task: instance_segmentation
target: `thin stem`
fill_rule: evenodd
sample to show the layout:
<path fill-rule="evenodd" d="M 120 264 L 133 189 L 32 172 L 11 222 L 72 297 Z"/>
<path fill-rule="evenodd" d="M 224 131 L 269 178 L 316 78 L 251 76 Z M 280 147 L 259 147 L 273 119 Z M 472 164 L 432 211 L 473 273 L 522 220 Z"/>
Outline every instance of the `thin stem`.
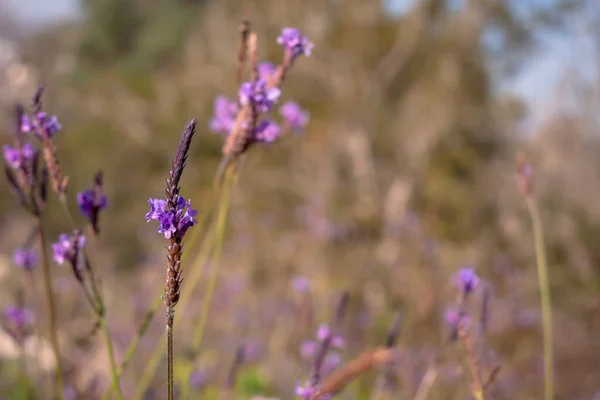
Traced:
<path fill-rule="evenodd" d="M 58 340 L 58 336 L 56 322 L 56 310 L 54 298 L 53 287 L 51 278 L 47 244 L 42 217 L 38 215 L 37 219 L 38 223 L 38 232 L 40 241 L 42 260 L 42 266 L 44 281 L 47 308 L 50 339 L 56 361 L 57 394 L 59 399 L 64 399 L 63 392 L 63 373 L 60 355 L 60 350 Z"/>
<path fill-rule="evenodd" d="M 114 356 L 114 350 L 108 326 L 104 311 L 102 314 L 100 317 L 100 321 L 103 329 L 110 364 L 113 383 L 113 387 L 116 391 L 117 399 L 122 399 L 122 395 L 119 382 L 119 377 Z"/>
<path fill-rule="evenodd" d="M 195 356 L 198 353 L 202 340 L 208 318 L 211 303 L 214 293 L 218 276 L 227 218 L 229 206 L 229 191 L 233 181 L 233 169 L 229 167 L 226 172 L 225 181 L 221 198 L 217 220 L 215 249 L 213 265 L 211 267 L 211 274 L 209 278 L 208 287 L 202 302 L 202 307 L 200 319 L 193 336 L 192 351 Z"/>
<path fill-rule="evenodd" d="M 173 386 L 174 375 L 173 372 L 173 363 L 174 359 L 173 352 L 173 326 L 167 322 L 166 326 L 167 346 L 167 365 L 168 387 L 168 400 L 173 400 L 174 395 Z M 174 318 L 174 310 L 170 309 L 167 313 L 172 313 Z M 170 319 L 169 315 L 167 318 Z"/>
<path fill-rule="evenodd" d="M 542 313 L 543 339 L 544 367 L 544 379 L 545 400 L 554 400 L 554 370 L 553 354 L 551 298 L 548 269 L 545 250 L 542 221 L 536 204 L 532 196 L 526 196 L 526 202 L 532 222 L 535 248 Z"/>
<path fill-rule="evenodd" d="M 413 400 L 425 400 L 430 390 L 433 385 L 438 373 L 436 366 L 430 366 L 427 371 L 421 382 Z"/>
<path fill-rule="evenodd" d="M 213 236 L 208 232 L 200 250 L 190 268 L 190 273 L 186 278 L 186 285 L 183 286 L 181 296 L 177 305 L 181 311 L 176 317 L 183 313 L 188 303 L 195 288 L 200 281 L 204 270 L 202 267 L 206 263 L 213 245 Z M 164 354 L 162 346 L 156 346 L 150 358 L 147 362 L 146 367 L 139 381 L 133 399 L 138 400 L 142 399 Z M 158 342 L 162 344 L 165 339 L 166 331 Z M 185 260 L 188 253 L 183 253 L 182 260 Z M 159 301 L 156 310 L 162 302 L 163 301 Z M 164 293 L 164 288 L 161 288 L 161 294 Z M 123 371 L 126 366 L 122 366 Z M 133 355 L 134 350 L 130 351 Z"/>

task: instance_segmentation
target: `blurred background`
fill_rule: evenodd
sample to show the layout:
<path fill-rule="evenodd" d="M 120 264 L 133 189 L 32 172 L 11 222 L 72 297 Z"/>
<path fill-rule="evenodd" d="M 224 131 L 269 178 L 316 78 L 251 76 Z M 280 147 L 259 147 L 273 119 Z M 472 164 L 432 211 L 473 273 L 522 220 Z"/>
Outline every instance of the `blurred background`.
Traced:
<path fill-rule="evenodd" d="M 598 113 L 600 102 L 600 4 L 593 0 L 219 0 L 0 0 L 0 133 L 3 144 L 12 143 L 14 103 L 29 104 L 37 84 L 46 84 L 45 107 L 64 125 L 56 140 L 59 158 L 70 181 L 70 195 L 92 186 L 93 173 L 102 168 L 110 207 L 101 219 L 101 274 L 107 294 L 107 309 L 119 360 L 164 280 L 164 241 L 144 219 L 148 197 L 159 197 L 184 124 L 192 116 L 200 121 L 183 181 L 183 195 L 202 213 L 220 157 L 222 138 L 208 130 L 215 97 L 221 93 L 235 99 L 238 27 L 243 17 L 250 19 L 259 37 L 259 57 L 277 64 L 282 56 L 275 39 L 283 26 L 298 27 L 315 45 L 312 57 L 299 60 L 284 85 L 282 100 L 294 100 L 310 112 L 311 120 L 303 135 L 287 135 L 270 147 L 254 146 L 244 161 L 243 172 L 234 191 L 219 281 L 201 356 L 191 360 L 186 333 L 191 333 L 200 309 L 204 283 L 199 288 L 178 330 L 178 362 L 196 371 L 195 391 L 222 385 L 240 343 L 249 351 L 238 377 L 237 399 L 260 394 L 292 399 L 294 384 L 307 378 L 311 367 L 300 355 L 297 344 L 312 337 L 318 323 L 330 321 L 337 296 L 346 289 L 352 298 L 342 331 L 347 343 L 341 360 L 350 360 L 362 351 L 382 344 L 396 312 L 402 315 L 399 365 L 393 369 L 395 398 L 412 398 L 428 366 L 435 365 L 439 373 L 431 389 L 431 399 L 463 399 L 469 397 L 469 376 L 460 347 L 448 342 L 442 314 L 453 301 L 452 275 L 463 266 L 473 266 L 491 293 L 489 330 L 480 346 L 485 369 L 502 366 L 491 393 L 496 399 L 541 399 L 543 386 L 540 308 L 531 224 L 515 179 L 515 155 L 523 151 L 535 170 L 535 191 L 545 228 L 553 302 L 558 399 L 599 399 L 600 391 L 600 131 Z M 72 398 L 97 398 L 109 384 L 108 364 L 100 336 L 86 337 L 94 321 L 69 270 L 55 266 L 62 342 L 67 361 L 68 390 Z M 3 178 L 0 202 L 0 305 L 11 305 L 22 285 L 22 272 L 12 265 L 12 252 L 26 241 L 35 222 L 18 208 Z M 126 399 L 132 394 L 164 326 L 161 308 L 121 382 Z M 16 357 L 5 336 L 0 347 L 0 393 L 20 399 L 11 374 Z M 297 289 L 291 283 L 296 277 L 308 278 L 315 317 L 308 328 L 299 322 Z M 343 399 L 367 399 L 378 375 L 373 372 L 362 377 L 339 397 Z M 50 205 L 50 239 L 69 229 L 55 200 Z M 162 398 L 165 380 L 161 365 L 146 399 Z"/>

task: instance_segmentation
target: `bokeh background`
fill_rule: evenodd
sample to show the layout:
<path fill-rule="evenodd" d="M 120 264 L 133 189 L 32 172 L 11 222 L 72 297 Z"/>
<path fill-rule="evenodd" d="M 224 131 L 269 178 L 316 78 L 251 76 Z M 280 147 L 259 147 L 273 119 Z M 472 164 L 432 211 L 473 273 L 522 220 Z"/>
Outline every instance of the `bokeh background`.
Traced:
<path fill-rule="evenodd" d="M 429 398 L 462 399 L 469 397 L 469 376 L 460 347 L 448 342 L 442 313 L 454 301 L 451 277 L 462 266 L 473 266 L 491 292 L 489 331 L 480 343 L 485 369 L 502 366 L 491 393 L 496 399 L 541 399 L 543 383 L 540 308 L 532 233 L 526 207 L 515 180 L 515 155 L 523 151 L 535 170 L 535 192 L 545 227 L 553 303 L 558 399 L 600 399 L 600 132 L 598 113 L 600 102 L 600 6 L 595 0 L 302 0 L 0 0 L 0 132 L 2 144 L 11 142 L 14 103 L 29 103 L 37 84 L 46 84 L 45 107 L 59 118 L 64 128 L 56 139 L 61 163 L 69 176 L 71 194 L 91 186 L 94 173 L 102 168 L 110 207 L 102 217 L 101 274 L 106 290 L 110 323 L 119 359 L 164 280 L 164 241 L 144 219 L 148 198 L 160 196 L 176 144 L 187 119 L 195 116 L 200 122 L 183 182 L 183 193 L 200 212 L 207 202 L 223 139 L 208 130 L 215 95 L 235 97 L 238 27 L 243 17 L 249 18 L 259 36 L 260 58 L 278 63 L 282 49 L 274 42 L 282 26 L 296 26 L 316 44 L 312 57 L 299 60 L 284 86 L 283 99 L 296 101 L 310 112 L 311 122 L 303 135 L 289 135 L 270 147 L 255 146 L 245 159 L 242 174 L 234 191 L 219 281 L 202 353 L 195 359 L 189 358 L 189 337 L 202 305 L 203 283 L 177 331 L 178 363 L 196 371 L 195 391 L 222 386 L 239 345 L 244 343 L 248 354 L 237 379 L 236 399 L 262 394 L 291 399 L 295 383 L 307 378 L 311 367 L 299 356 L 298 343 L 311 337 L 318 323 L 329 321 L 338 294 L 346 289 L 352 298 L 342 331 L 349 345 L 342 353 L 343 361 L 382 343 L 396 313 L 403 315 L 399 346 L 402 357 L 395 371 L 394 398 L 412 398 L 428 366 L 435 365 L 438 374 Z M 76 398 L 96 398 L 109 385 L 108 365 L 100 336 L 86 337 L 94 322 L 69 271 L 55 266 L 61 338 L 67 361 L 69 393 Z M 23 286 L 22 272 L 12 265 L 12 251 L 26 241 L 34 225 L 29 216 L 19 209 L 2 179 L 0 202 L 0 304 L 11 304 Z M 163 329 L 161 309 L 122 380 L 123 391 L 130 396 Z M 4 335 L 0 353 L 0 394 L 19 399 L 12 372 L 17 357 Z M 300 324 L 296 292 L 291 282 L 297 276 L 310 280 L 315 319 L 309 328 Z M 339 398 L 367 400 L 378 375 L 374 371 L 358 379 Z M 56 200 L 50 206 L 51 238 L 68 229 Z M 163 398 L 164 370 L 157 373 L 147 399 Z"/>

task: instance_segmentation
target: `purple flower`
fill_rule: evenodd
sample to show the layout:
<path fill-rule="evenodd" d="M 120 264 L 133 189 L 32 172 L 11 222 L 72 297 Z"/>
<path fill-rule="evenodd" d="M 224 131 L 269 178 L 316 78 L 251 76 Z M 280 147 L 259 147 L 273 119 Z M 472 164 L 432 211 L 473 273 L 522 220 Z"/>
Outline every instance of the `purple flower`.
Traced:
<path fill-rule="evenodd" d="M 302 358 L 309 359 L 313 357 L 316 353 L 319 346 L 319 343 L 315 341 L 311 340 L 306 340 L 301 343 L 300 348 L 300 354 Z"/>
<path fill-rule="evenodd" d="M 279 111 L 291 128 L 296 131 L 300 131 L 305 128 L 308 123 L 309 119 L 309 115 L 306 111 L 302 110 L 298 104 L 291 101 L 286 103 L 280 107 Z"/>
<path fill-rule="evenodd" d="M 470 294 L 479 286 L 480 279 L 472 268 L 462 268 L 458 273 L 456 278 L 456 282 L 461 291 L 466 295 Z"/>
<path fill-rule="evenodd" d="M 275 87 L 269 89 L 266 81 L 260 79 L 254 82 L 246 82 L 242 84 L 239 93 L 240 104 L 247 105 L 251 103 L 256 107 L 259 112 L 265 113 L 270 111 L 274 103 L 276 103 L 281 93 L 279 89 Z"/>
<path fill-rule="evenodd" d="M 331 336 L 331 343 L 330 343 L 333 348 L 341 348 L 345 347 L 345 341 L 341 336 L 333 334 L 330 328 L 327 324 L 321 324 L 318 329 L 316 335 L 318 341 L 322 342 Z"/>
<path fill-rule="evenodd" d="M 323 362 L 322 371 L 323 375 L 326 376 L 328 375 L 334 370 L 341 364 L 341 359 L 340 355 L 336 352 L 332 352 L 332 353 L 327 354 Z"/>
<path fill-rule="evenodd" d="M 306 278 L 302 276 L 297 276 L 292 279 L 292 285 L 294 289 L 301 293 L 306 293 L 311 290 L 310 289 L 310 281 Z"/>
<path fill-rule="evenodd" d="M 32 131 L 32 124 L 30 119 L 29 116 L 23 113 L 24 114 L 20 114 L 19 123 L 19 131 L 22 133 L 28 133 Z"/>
<path fill-rule="evenodd" d="M 269 80 L 273 75 L 276 71 L 276 69 L 275 65 L 269 62 L 262 62 L 258 64 L 258 70 L 259 78 L 260 80 L 269 81 Z"/>
<path fill-rule="evenodd" d="M 37 265 L 38 261 L 38 257 L 35 251 L 28 249 L 17 249 L 13 255 L 13 260 L 16 265 L 26 270 L 31 270 Z"/>
<path fill-rule="evenodd" d="M 457 308 L 451 307 L 446 310 L 444 314 L 444 319 L 446 324 L 450 326 L 453 330 L 457 330 L 459 326 L 465 329 L 469 328 L 472 322 L 471 318 L 465 313 Z"/>
<path fill-rule="evenodd" d="M 202 390 L 208 383 L 209 377 L 210 379 L 210 374 L 205 370 L 194 370 L 190 375 L 189 382 L 190 380 L 190 385 L 193 389 L 198 390 Z"/>
<path fill-rule="evenodd" d="M 56 243 L 52 243 L 53 257 L 57 264 L 61 265 L 66 261 L 70 262 L 75 267 L 77 264 L 77 260 L 80 249 L 84 248 L 86 243 L 85 236 L 80 232 L 75 232 L 72 234 L 63 234 L 59 235 L 59 239 Z"/>
<path fill-rule="evenodd" d="M 178 195 L 176 209 L 167 209 L 168 205 L 166 201 L 161 199 L 149 199 L 150 211 L 145 215 L 146 221 L 155 220 L 159 221 L 158 233 L 163 233 L 166 239 L 170 239 L 176 234 L 182 237 L 190 227 L 197 223 L 194 217 L 197 215 L 197 211 L 192 209 L 190 201 L 187 201 L 182 197 Z"/>
<path fill-rule="evenodd" d="M 280 128 L 278 124 L 272 121 L 268 120 L 263 120 L 256 128 L 254 136 L 254 140 L 258 142 L 267 143 L 273 143 L 277 139 L 281 132 Z"/>
<path fill-rule="evenodd" d="M 19 329 L 31 324 L 33 321 L 33 315 L 31 311 L 25 308 L 16 306 L 8 306 L 5 311 L 5 316 L 12 326 Z"/>
<path fill-rule="evenodd" d="M 306 382 L 303 387 L 303 385 L 299 383 L 298 382 L 295 388 L 295 395 L 304 399 L 309 399 L 315 394 L 316 390 L 311 386 L 310 382 Z M 321 399 L 326 400 L 332 399 L 332 395 L 328 394 L 328 395 L 321 396 Z"/>
<path fill-rule="evenodd" d="M 215 99 L 214 110 L 214 115 L 209 124 L 210 130 L 218 134 L 229 134 L 235 123 L 236 116 L 239 111 L 239 107 L 237 103 L 229 100 L 226 96 L 220 95 Z"/>
<path fill-rule="evenodd" d="M 299 30 L 295 28 L 288 28 L 283 28 L 281 34 L 277 39 L 277 43 L 283 45 L 287 51 L 291 52 L 291 56 L 294 58 L 298 56 L 303 54 L 307 56 L 311 56 L 312 48 L 314 47 L 313 43 L 308 40 L 305 36 L 303 36 Z"/>
<path fill-rule="evenodd" d="M 21 148 L 14 148 L 8 145 L 4 145 L 3 148 L 4 158 L 9 167 L 16 169 L 21 168 L 25 164 L 30 161 L 34 158 L 35 152 L 32 144 L 27 142 L 22 145 Z"/>
<path fill-rule="evenodd" d="M 99 193 L 94 189 L 89 189 L 82 192 L 77 193 L 76 197 L 81 213 L 89 219 L 93 219 L 97 215 L 99 211 L 105 209 L 107 206 L 107 199 L 106 195 Z"/>
<path fill-rule="evenodd" d="M 58 120 L 56 116 L 48 116 L 46 112 L 41 111 L 36 114 L 36 118 L 39 129 L 38 130 L 38 135 L 42 138 L 52 138 L 62 127 Z"/>

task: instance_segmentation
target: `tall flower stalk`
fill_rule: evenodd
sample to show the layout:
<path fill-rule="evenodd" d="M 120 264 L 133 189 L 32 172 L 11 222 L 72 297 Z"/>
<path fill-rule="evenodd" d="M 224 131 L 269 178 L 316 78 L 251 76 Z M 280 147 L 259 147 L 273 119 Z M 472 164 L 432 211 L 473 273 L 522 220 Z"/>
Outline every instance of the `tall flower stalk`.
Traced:
<path fill-rule="evenodd" d="M 533 194 L 533 171 L 531 165 L 526 163 L 521 156 L 517 161 L 517 181 L 520 189 L 525 199 L 532 225 L 536 258 L 542 315 L 543 343 L 544 365 L 544 385 L 545 399 L 550 400 L 554 399 L 554 366 L 553 353 L 551 297 L 548 269 L 546 257 L 542 220 L 536 203 Z"/>
<path fill-rule="evenodd" d="M 183 239 L 188 229 L 198 222 L 194 218 L 197 213 L 191 207 L 190 203 L 180 196 L 180 181 L 186 162 L 191 141 L 195 132 L 196 120 L 191 120 L 187 125 L 184 131 L 170 171 L 166 183 L 166 200 L 158 199 L 149 199 L 151 210 L 146 216 L 147 221 L 156 220 L 160 223 L 158 232 L 163 234 L 169 241 L 167 248 L 167 263 L 165 283 L 165 292 L 163 299 L 166 309 L 166 316 L 168 399 L 172 400 L 174 396 L 173 382 L 174 378 L 173 367 L 174 360 L 173 349 L 173 334 L 175 311 L 175 307 L 179 301 L 182 278 L 181 262 Z"/>

